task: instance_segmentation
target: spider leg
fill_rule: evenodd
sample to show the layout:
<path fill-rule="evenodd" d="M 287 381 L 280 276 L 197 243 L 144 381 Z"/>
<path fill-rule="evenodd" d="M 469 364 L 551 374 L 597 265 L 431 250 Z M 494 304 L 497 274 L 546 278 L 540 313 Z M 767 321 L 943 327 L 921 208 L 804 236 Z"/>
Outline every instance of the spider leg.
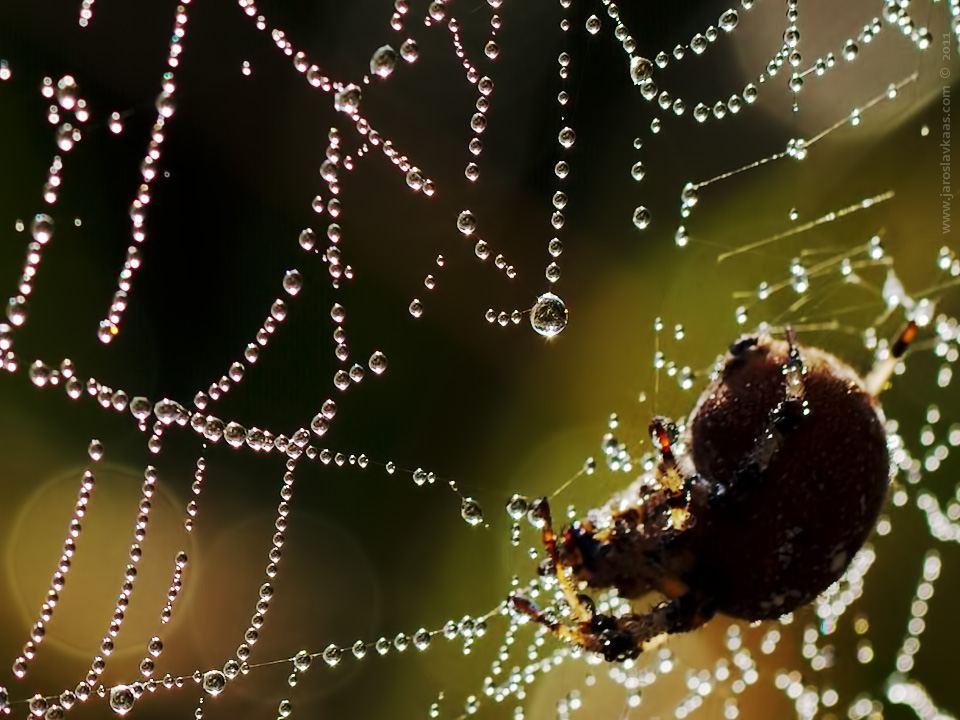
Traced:
<path fill-rule="evenodd" d="M 534 603 L 527 599 L 517 596 L 512 596 L 511 601 L 514 607 L 529 616 L 536 622 L 542 625 L 559 637 L 569 642 L 582 647 L 584 644 L 582 635 L 577 629 L 566 626 L 554 620 L 550 619 L 541 613 Z"/>
<path fill-rule="evenodd" d="M 911 319 L 892 345 L 887 357 L 877 361 L 864 380 L 864 385 L 867 392 L 876 398 L 885 388 L 899 361 L 905 354 L 917 334 L 917 323 Z"/>
<path fill-rule="evenodd" d="M 611 617 L 598 615 L 588 628 L 580 627 L 585 639 L 583 646 L 587 649 L 601 654 L 609 661 L 619 661 L 636 657 L 643 650 L 662 636 L 691 631 L 701 626 L 711 618 L 715 611 L 709 602 L 693 593 L 687 593 L 674 599 L 660 603 L 643 614 L 627 614 Z"/>
<path fill-rule="evenodd" d="M 637 657 L 644 650 L 663 636 L 690 631 L 700 627 L 713 616 L 714 611 L 711 605 L 691 593 L 687 593 L 682 596 L 659 604 L 644 614 L 626 614 L 619 616 L 594 615 L 589 621 L 581 622 L 575 627 L 567 627 L 546 617 L 528 600 L 516 597 L 512 599 L 514 606 L 561 638 L 586 650 L 600 654 L 609 662 L 618 662 Z"/>
<path fill-rule="evenodd" d="M 676 428 L 666 417 L 658 416 L 652 419 L 649 429 L 655 446 L 659 454 L 659 461 L 657 467 L 657 479 L 662 487 L 661 498 L 669 528 L 676 530 L 683 530 L 691 525 L 689 481 L 694 473 L 689 463 L 682 465 L 681 460 L 673 451 L 672 445 L 675 440 Z"/>
<path fill-rule="evenodd" d="M 581 623 L 589 621 L 593 614 L 592 610 L 582 601 L 572 582 L 566 574 L 560 562 L 557 546 L 557 537 L 553 527 L 551 513 L 548 501 L 544 496 L 535 502 L 533 510 L 543 522 L 541 534 L 543 543 L 546 548 L 551 567 L 559 583 L 564 596 L 572 611 L 577 622 Z"/>

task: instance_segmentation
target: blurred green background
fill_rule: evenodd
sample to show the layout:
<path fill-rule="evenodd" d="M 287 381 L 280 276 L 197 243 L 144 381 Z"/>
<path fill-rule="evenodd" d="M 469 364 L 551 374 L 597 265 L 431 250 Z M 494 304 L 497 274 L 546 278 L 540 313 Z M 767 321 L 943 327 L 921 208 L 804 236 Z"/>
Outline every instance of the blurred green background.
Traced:
<path fill-rule="evenodd" d="M 684 417 L 703 382 L 684 392 L 666 378 L 654 394 L 654 317 L 686 329 L 682 342 L 663 335 L 662 347 L 676 364 L 704 370 L 738 333 L 735 293 L 787 278 L 792 257 L 839 254 L 879 232 L 908 293 L 940 283 L 936 252 L 955 243 L 941 230 L 941 81 L 940 33 L 946 26 L 944 5 L 917 3 L 914 12 L 938 40 L 922 55 L 889 26 L 856 58 L 803 87 L 795 114 L 783 71 L 737 119 L 721 122 L 669 117 L 639 97 L 601 4 L 575 2 L 565 40 L 557 2 L 505 2 L 498 60 L 476 62 L 496 83 L 476 184 L 463 178 L 476 89 L 465 81 L 445 27 L 422 28 L 425 3 L 414 1 L 403 37 L 388 28 L 392 2 L 264 2 L 258 9 L 330 77 L 360 79 L 375 47 L 416 36 L 421 59 L 364 90 L 362 109 L 373 125 L 438 184 L 433 199 L 410 191 L 397 170 L 375 151 L 342 181 L 342 248 L 357 277 L 334 295 L 323 264 L 296 244 L 302 227 L 324 230 L 330 217 L 314 215 L 309 202 L 327 191 L 318 174 L 330 125 L 339 126 L 348 151 L 358 140 L 348 123 L 234 3 L 195 2 L 190 6 L 176 98 L 150 206 L 144 255 L 119 336 L 107 347 L 95 339 L 129 241 L 129 216 L 176 7 L 174 2 L 98 3 L 89 29 L 77 28 L 78 6 L 9 0 L 0 7 L 0 58 L 8 59 L 14 77 L 0 84 L 0 270 L 13 290 L 27 241 L 13 224 L 46 209 L 58 223 L 31 297 L 30 320 L 15 340 L 22 371 L 0 377 L 0 583 L 0 659 L 17 657 L 48 586 L 93 436 L 106 446 L 75 566 L 28 679 L 0 678 L 17 699 L 77 684 L 107 627 L 132 531 L 144 465 L 156 463 L 162 478 L 132 604 L 103 682 L 132 681 L 147 639 L 156 632 L 175 552 L 185 548 L 192 559 L 157 668 L 159 675 L 220 666 L 242 639 L 263 575 L 283 469 L 281 457 L 211 447 L 195 531 L 188 538 L 181 522 L 201 444 L 192 432 L 168 433 L 156 459 L 130 418 L 31 384 L 23 370 L 34 358 L 75 360 L 79 373 L 133 394 L 188 402 L 237 360 L 281 290 L 283 271 L 298 267 L 306 285 L 259 361 L 212 412 L 290 435 L 335 392 L 331 303 L 343 303 L 352 362 L 384 350 L 390 367 L 338 396 L 338 417 L 318 447 L 370 456 L 370 469 L 301 463 L 276 595 L 252 658 L 254 662 L 442 625 L 447 619 L 485 613 L 507 595 L 511 575 L 531 576 L 531 530 L 512 548 L 504 503 L 512 493 L 549 494 L 595 456 L 610 413 L 620 414 L 619 438 L 638 456 L 647 450 L 646 426 L 653 411 Z M 911 497 L 907 507 L 890 511 L 894 533 L 877 541 L 879 560 L 855 609 L 869 618 L 875 661 L 859 665 L 849 622 L 837 636 L 837 665 L 818 677 L 800 656 L 801 613 L 774 656 L 759 656 L 761 681 L 742 698 L 743 718 L 790 717 L 792 704 L 772 684 L 777 669 L 807 668 L 806 681 L 840 690 L 839 714 L 862 691 L 881 698 L 927 548 L 936 546 L 945 562 L 914 674 L 947 710 L 960 711 L 954 676 L 957 548 L 932 541 Z M 295 689 L 287 687 L 288 664 L 256 671 L 207 706 L 206 717 L 271 717 L 281 696 L 292 698 L 297 717 L 422 717 L 441 691 L 444 716 L 457 716 L 467 695 L 478 694 L 504 624 L 495 620 L 469 657 L 440 638 L 429 651 L 312 668 Z M 783 7 L 761 3 L 704 54 L 656 75 L 662 88 L 712 104 L 753 81 L 782 43 Z M 560 115 L 557 55 L 572 54 L 568 122 L 576 131 L 558 291 L 571 311 L 569 328 L 549 342 L 522 326 L 487 325 L 486 308 L 528 308 L 543 291 Z M 747 324 L 840 321 L 844 330 L 805 333 L 803 342 L 827 347 L 864 371 L 871 361 L 859 335 L 884 310 L 878 295 L 831 279 L 814 284 L 808 305 L 790 313 L 788 293 L 753 311 Z M 39 82 L 73 74 L 93 113 L 79 145 L 65 157 L 63 190 L 53 209 L 43 207 L 40 191 L 55 147 Z M 938 358 L 918 352 L 883 401 L 915 453 L 928 404 L 941 408 L 939 431 L 960 420 L 955 387 L 937 388 Z M 814 135 L 917 70 L 920 80 L 815 146 L 802 163 L 785 159 L 706 188 L 688 221 L 689 247 L 674 245 L 681 188 L 785 149 L 789 137 Z M 685 43 L 727 7 L 703 1 L 620 8 L 644 55 Z M 684 694 L 683 670 L 713 667 L 728 623 L 720 618 L 705 630 L 671 641 L 682 666 L 649 690 L 631 717 L 667 717 Z M 803 5 L 800 22 L 804 68 L 857 33 L 881 2 Z M 717 264 L 717 255 L 890 189 L 896 199 L 820 229 Z M 587 666 L 569 662 L 531 689 L 526 717 L 552 717 L 558 696 L 582 682 Z M 459 499 L 441 484 L 416 488 L 408 472 L 385 474 L 385 461 L 450 478 L 485 507 L 486 524 L 471 529 L 459 518 Z M 574 483 L 556 502 L 585 511 L 625 485 L 629 478 L 601 470 Z M 478 234 L 519 269 L 516 281 L 478 260 L 454 220 L 467 207 L 478 217 Z M 470 57 L 481 58 L 491 10 L 485 2 L 451 3 Z M 141 700 L 135 712 L 141 718 L 186 716 L 201 692 L 192 686 Z M 624 690 L 599 684 L 586 698 L 583 717 L 620 718 Z M 955 492 L 954 457 L 922 482 L 944 502 Z M 638 203 L 652 209 L 653 225 L 639 233 L 629 220 Z M 708 696 L 700 717 L 722 718 L 724 693 Z M 114 137 L 104 125 L 111 111 L 124 113 L 125 131 Z M 956 316 L 960 294 L 946 292 L 937 309 Z M 77 709 L 80 717 L 108 717 L 105 702 Z M 582 30 L 592 12 L 605 24 L 595 38 Z M 480 710 L 487 717 L 506 716 L 516 703 Z M 419 321 L 406 310 L 414 296 L 426 304 Z M 628 173 L 638 159 L 647 169 L 639 184 Z M 880 267 L 863 275 L 875 287 L 884 281 Z M 659 114 L 665 129 L 653 136 L 648 125 Z"/>

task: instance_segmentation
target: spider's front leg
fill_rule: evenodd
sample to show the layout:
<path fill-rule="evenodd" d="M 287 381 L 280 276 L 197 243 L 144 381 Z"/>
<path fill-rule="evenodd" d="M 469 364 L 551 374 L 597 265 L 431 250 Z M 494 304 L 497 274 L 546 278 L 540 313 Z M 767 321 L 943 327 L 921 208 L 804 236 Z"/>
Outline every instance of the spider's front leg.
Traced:
<path fill-rule="evenodd" d="M 616 616 L 593 614 L 589 621 L 580 622 L 576 628 L 567 627 L 542 615 L 530 601 L 517 597 L 513 598 L 514 606 L 548 628 L 558 636 L 589 651 L 601 655 L 609 662 L 620 662 L 637 657 L 649 643 L 660 636 L 691 631 L 703 625 L 714 615 L 714 609 L 710 603 L 690 592 L 679 597 L 659 604 L 644 614 L 627 614 Z"/>
<path fill-rule="evenodd" d="M 553 527 L 551 512 L 547 498 L 543 497 L 535 501 L 531 511 L 543 524 L 541 530 L 542 541 L 547 551 L 552 573 L 556 576 L 565 599 L 569 605 L 576 621 L 580 623 L 589 621 L 593 615 L 593 611 L 583 596 L 579 595 L 560 562 L 556 533 Z"/>

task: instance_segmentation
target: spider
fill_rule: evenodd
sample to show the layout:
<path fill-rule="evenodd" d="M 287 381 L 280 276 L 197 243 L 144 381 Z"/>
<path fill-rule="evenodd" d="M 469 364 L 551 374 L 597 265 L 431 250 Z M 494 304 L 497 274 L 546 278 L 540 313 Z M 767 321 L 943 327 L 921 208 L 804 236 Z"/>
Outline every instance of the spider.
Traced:
<path fill-rule="evenodd" d="M 534 502 L 531 510 L 541 527 L 549 564 L 576 622 L 568 626 L 541 612 L 527 598 L 512 596 L 513 606 L 567 641 L 614 662 L 634 658 L 658 636 L 694 630 L 718 613 L 750 622 L 777 618 L 811 601 L 840 576 L 872 530 L 887 494 L 891 472 L 884 421 L 877 397 L 918 331 L 912 321 L 894 342 L 888 355 L 863 380 L 845 363 L 822 349 L 800 345 L 789 327 L 784 341 L 765 334 L 743 336 L 720 361 L 715 377 L 695 405 L 682 436 L 667 418 L 655 417 L 649 426 L 659 460 L 654 474 L 646 474 L 604 506 L 555 534 L 546 497 Z M 594 589 L 615 587 L 623 598 L 639 598 L 655 591 L 667 598 L 643 614 L 597 614 L 590 596 L 578 593 L 578 584 Z"/>

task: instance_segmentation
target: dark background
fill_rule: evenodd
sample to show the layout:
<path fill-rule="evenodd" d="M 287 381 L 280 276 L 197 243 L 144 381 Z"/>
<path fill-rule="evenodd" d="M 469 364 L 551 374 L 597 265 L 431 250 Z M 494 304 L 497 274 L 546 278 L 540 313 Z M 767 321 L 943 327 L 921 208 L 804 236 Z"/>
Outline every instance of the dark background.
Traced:
<path fill-rule="evenodd" d="M 702 370 L 737 336 L 734 293 L 786 278 L 790 260 L 803 252 L 840 253 L 880 231 L 908 292 L 938 284 L 936 250 L 951 243 L 940 227 L 940 73 L 939 41 L 945 8 L 921 4 L 914 12 L 938 40 L 923 56 L 892 29 L 800 93 L 800 113 L 792 113 L 783 70 L 734 121 L 695 123 L 691 106 L 742 91 L 781 44 L 782 7 L 761 3 L 705 53 L 657 75 L 660 86 L 691 100 L 682 119 L 641 100 L 601 4 L 573 3 L 569 38 L 558 31 L 561 9 L 554 3 L 507 1 L 496 62 L 482 57 L 491 8 L 477 1 L 452 4 L 469 56 L 495 81 L 477 184 L 463 178 L 476 89 L 465 81 L 445 27 L 422 28 L 425 3 L 414 2 L 403 34 L 388 29 L 391 2 L 266 2 L 257 8 L 331 78 L 360 80 L 376 47 L 416 36 L 421 59 L 363 90 L 362 112 L 439 187 L 433 199 L 412 192 L 377 149 L 342 180 L 344 255 L 357 277 L 334 294 L 322 263 L 297 245 L 299 230 L 312 225 L 321 237 L 330 218 L 309 208 L 315 194 L 330 197 L 318 174 L 331 124 L 339 127 L 348 152 L 358 141 L 350 125 L 234 3 L 192 3 L 171 118 L 150 205 L 143 254 L 119 336 L 106 347 L 95 338 L 129 242 L 129 215 L 164 65 L 175 2 L 97 3 L 89 29 L 77 28 L 78 4 L 6 1 L 0 9 L 0 58 L 9 59 L 14 78 L 0 85 L 0 271 L 13 288 L 27 242 L 13 222 L 47 210 L 58 223 L 32 294 L 29 323 L 15 337 L 21 372 L 0 378 L 0 534 L 7 591 L 0 602 L 0 657 L 15 659 L 46 591 L 92 436 L 108 449 L 64 597 L 26 681 L 0 676 L 16 699 L 77 683 L 105 630 L 130 540 L 142 467 L 153 461 L 161 472 L 160 492 L 129 617 L 103 681 L 129 682 L 158 619 L 175 550 L 188 549 L 191 559 L 158 674 L 219 667 L 240 642 L 262 578 L 283 466 L 281 457 L 211 447 L 196 529 L 188 540 L 179 528 L 201 442 L 191 431 L 167 433 L 162 454 L 152 459 L 131 418 L 29 383 L 24 370 L 33 359 L 73 358 L 81 375 L 156 401 L 165 395 L 185 403 L 228 370 L 267 314 L 286 269 L 299 268 L 306 285 L 258 362 L 211 412 L 289 436 L 336 393 L 339 414 L 317 446 L 371 457 L 368 470 L 301 463 L 276 597 L 251 660 L 257 662 L 417 629 L 488 611 L 508 593 L 510 575 L 531 576 L 531 532 L 513 549 L 503 504 L 512 493 L 550 494 L 598 451 L 609 413 L 620 414 L 619 438 L 638 456 L 649 449 L 645 429 L 654 410 L 683 417 L 697 396 L 664 377 L 654 397 L 652 319 L 685 326 L 684 341 L 661 340 L 670 360 Z M 876 660 L 860 666 L 849 621 L 837 636 L 837 664 L 829 673 L 813 674 L 798 652 L 806 614 L 789 627 L 776 655 L 759 657 L 761 681 L 742 698 L 744 717 L 785 717 L 793 708 L 771 682 L 777 669 L 807 668 L 804 682 L 840 690 L 839 717 L 858 692 L 882 697 L 926 550 L 936 546 L 945 563 L 914 674 L 947 710 L 960 710 L 948 665 L 953 654 L 956 551 L 929 538 L 912 491 L 907 507 L 890 511 L 895 532 L 877 542 L 879 560 L 855 609 L 869 617 Z M 257 670 L 207 707 L 207 717 L 269 717 L 281 696 L 293 699 L 296 717 L 422 715 L 442 690 L 444 716 L 457 716 L 466 695 L 477 694 L 504 625 L 495 619 L 469 658 L 440 638 L 428 652 L 313 667 L 293 690 L 284 683 L 290 665 Z M 558 132 L 565 122 L 575 129 L 559 292 L 570 310 L 570 327 L 549 343 L 522 326 L 487 325 L 486 308 L 527 309 L 543 290 Z M 807 332 L 803 342 L 825 346 L 865 370 L 871 361 L 858 336 L 884 309 L 875 291 L 815 282 L 809 305 L 790 313 L 791 292 L 754 311 L 747 326 L 841 320 L 844 332 Z M 680 188 L 782 150 L 790 137 L 814 135 L 917 69 L 921 80 L 813 148 L 802 163 L 785 159 L 706 189 L 688 221 L 690 247 L 674 246 Z M 43 207 L 40 192 L 54 148 L 40 81 L 74 75 L 93 115 L 77 148 L 65 156 L 64 185 L 54 208 Z M 939 436 L 957 419 L 955 390 L 936 388 L 937 358 L 918 352 L 883 402 L 915 453 L 928 404 L 940 405 Z M 688 40 L 726 9 L 713 1 L 622 7 L 624 20 L 648 57 Z M 682 665 L 648 692 L 635 717 L 667 716 L 684 695 L 684 670 L 714 667 L 728 622 L 671 642 Z M 881 3 L 822 3 L 801 8 L 803 67 L 856 34 Z M 892 188 L 896 200 L 785 242 L 717 264 L 717 253 L 788 229 L 790 208 L 807 221 Z M 352 364 L 384 350 L 389 368 L 341 394 L 334 389 L 330 304 L 344 304 Z M 587 666 L 571 662 L 532 688 L 527 717 L 549 717 L 560 693 L 581 685 Z M 479 218 L 479 234 L 518 268 L 516 281 L 477 260 L 453 221 L 467 207 Z M 486 525 L 470 529 L 459 517 L 459 498 L 441 484 L 416 488 L 408 472 L 418 466 L 450 478 L 485 507 Z M 558 498 L 582 510 L 602 502 L 631 478 L 600 469 Z M 200 693 L 192 686 L 141 700 L 139 717 L 187 716 Z M 588 717 L 619 717 L 624 691 L 599 685 L 581 711 Z M 922 481 L 945 504 L 954 491 L 953 459 Z M 574 57 L 566 87 L 574 99 L 561 121 L 556 57 L 564 49 Z M 655 222 L 642 234 L 629 221 L 637 203 L 651 208 Z M 708 697 L 700 716 L 722 717 L 726 689 Z M 124 113 L 125 131 L 116 137 L 104 127 L 111 110 Z M 594 11 L 604 20 L 600 35 L 586 35 L 584 21 Z M 111 714 L 99 701 L 76 711 L 86 718 Z M 938 309 L 956 315 L 957 294 L 946 293 Z M 414 296 L 426 304 L 419 321 L 406 310 Z M 639 185 L 628 174 L 638 159 L 648 170 Z M 863 273 L 871 287 L 883 282 L 882 268 Z M 406 471 L 389 476 L 382 469 L 389 459 Z M 655 115 L 665 123 L 656 137 L 647 128 Z M 525 638 L 508 666 L 524 663 Z M 438 276 L 436 290 L 422 286 L 427 273 Z"/>

